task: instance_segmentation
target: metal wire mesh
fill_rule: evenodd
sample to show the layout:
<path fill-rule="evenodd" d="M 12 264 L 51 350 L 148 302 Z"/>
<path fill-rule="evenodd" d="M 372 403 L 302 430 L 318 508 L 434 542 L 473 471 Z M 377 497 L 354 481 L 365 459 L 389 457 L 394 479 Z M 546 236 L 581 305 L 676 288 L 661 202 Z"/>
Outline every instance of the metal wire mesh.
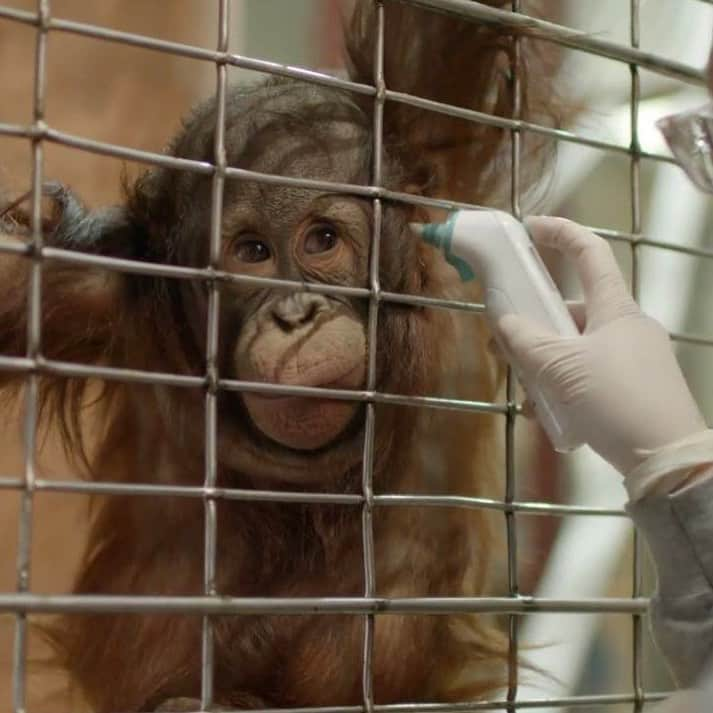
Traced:
<path fill-rule="evenodd" d="M 504 404 L 377 392 L 376 387 L 376 335 L 381 303 L 421 305 L 429 308 L 482 312 L 482 304 L 381 291 L 378 272 L 383 200 L 451 209 L 468 205 L 389 191 L 382 186 L 382 153 L 383 114 L 385 102 L 400 103 L 509 130 L 512 137 L 511 212 L 520 217 L 520 170 L 521 134 L 528 132 L 630 157 L 631 228 L 629 232 L 592 227 L 600 236 L 631 246 L 633 291 L 638 296 L 638 250 L 645 246 L 711 260 L 713 251 L 651 240 L 641 232 L 640 161 L 671 162 L 670 157 L 642 151 L 638 139 L 639 67 L 697 85 L 704 80 L 697 69 L 639 50 L 639 0 L 630 0 L 630 44 L 620 45 L 520 13 L 520 0 L 512 0 L 511 10 L 498 10 L 470 0 L 397 0 L 438 12 L 509 27 L 527 27 L 545 40 L 628 64 L 631 71 L 631 139 L 628 145 L 594 139 L 572 132 L 537 125 L 520 119 L 519 50 L 515 51 L 512 86 L 515 99 L 512 118 L 497 117 L 389 90 L 384 81 L 384 1 L 379 0 L 374 85 L 359 84 L 318 72 L 230 53 L 229 42 L 229 0 L 218 0 L 218 45 L 212 50 L 53 17 L 49 0 L 38 0 L 36 13 L 0 6 L 0 18 L 36 27 L 36 46 L 33 120 L 29 125 L 0 124 L 0 135 L 26 138 L 32 145 L 32 240 L 26 245 L 0 241 L 0 253 L 24 255 L 32 263 L 28 305 L 27 354 L 23 357 L 0 356 L 0 370 L 25 371 L 27 384 L 24 429 L 24 476 L 0 478 L 0 490 L 22 491 L 16 592 L 0 594 L 0 611 L 16 615 L 13 678 L 15 713 L 26 711 L 27 615 L 40 613 L 121 612 L 200 614 L 203 618 L 201 706 L 208 710 L 213 703 L 213 616 L 231 614 L 347 614 L 364 617 L 361 706 L 292 709 L 300 712 L 345 713 L 384 711 L 421 713 L 474 710 L 522 710 L 543 707 L 579 707 L 631 704 L 634 712 L 664 695 L 646 692 L 642 678 L 642 623 L 648 602 L 641 594 L 641 557 L 638 543 L 633 566 L 632 598 L 553 600 L 521 595 L 518 582 L 517 514 L 625 517 L 624 510 L 516 500 L 515 423 L 522 409 L 516 402 L 514 378 L 509 373 Z M 199 498 L 205 502 L 205 550 L 203 595 L 190 597 L 33 595 L 29 582 L 33 495 L 40 492 Z M 215 63 L 216 71 L 217 117 L 213 163 L 179 159 L 70 134 L 47 125 L 44 119 L 46 48 L 49 33 L 69 33 Z M 45 374 L 167 385 L 205 391 L 205 467 L 203 487 L 48 480 L 36 476 L 34 464 L 38 421 L 38 379 Z M 212 176 L 210 262 L 204 270 L 77 253 L 43 245 L 40 201 L 45 141 L 84 151 Z M 102 267 L 123 272 L 205 282 L 209 288 L 206 374 L 202 377 L 83 365 L 47 359 L 42 354 L 41 315 L 42 265 L 45 260 Z M 374 165 L 369 187 L 271 175 L 227 166 L 224 142 L 228 67 L 241 67 L 374 97 Z M 368 372 L 366 389 L 351 391 L 257 383 L 222 378 L 217 369 L 218 319 L 221 284 L 231 282 L 368 299 Z M 373 245 L 368 288 L 343 287 L 233 274 L 219 270 L 219 258 L 224 182 L 232 177 L 267 184 L 333 190 L 373 200 Z M 361 494 L 247 490 L 217 487 L 217 395 L 220 390 L 272 393 L 361 401 L 367 405 Z M 215 502 L 222 498 L 248 501 L 338 503 L 361 508 L 364 562 L 364 596 L 352 598 L 250 598 L 217 596 L 215 583 L 216 543 L 220 533 Z M 462 612 L 507 614 L 510 647 L 508 685 L 502 700 L 462 704 L 412 704 L 376 705 L 373 692 L 374 617 L 378 614 L 403 613 L 453 614 Z M 395 506 L 489 509 L 503 513 L 506 528 L 508 597 L 381 598 L 376 596 L 373 521 L 374 509 Z M 461 496 L 374 494 L 372 485 L 376 404 L 505 415 L 505 492 L 503 500 Z M 633 617 L 632 692 L 625 694 L 527 700 L 518 697 L 518 624 L 522 615 L 540 612 L 612 613 Z M 673 340 L 711 347 L 713 336 L 676 333 Z"/>

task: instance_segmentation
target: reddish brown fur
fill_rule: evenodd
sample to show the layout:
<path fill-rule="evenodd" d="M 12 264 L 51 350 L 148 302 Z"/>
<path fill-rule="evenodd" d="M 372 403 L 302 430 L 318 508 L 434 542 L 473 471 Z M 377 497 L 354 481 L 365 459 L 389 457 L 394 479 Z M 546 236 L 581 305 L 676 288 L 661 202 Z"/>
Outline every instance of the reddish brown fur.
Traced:
<path fill-rule="evenodd" d="M 360 596 L 364 593 L 361 508 L 348 506 L 253 503 L 218 499 L 217 591 L 230 596 Z M 50 359 L 177 373 L 203 374 L 201 356 L 191 353 L 169 281 L 147 281 L 50 262 L 44 266 L 42 354 Z M 335 616 L 215 618 L 215 702 L 246 708 L 354 704 L 361 702 L 363 617 Z M 171 698 L 200 695 L 201 618 L 170 615 L 87 615 L 61 618 L 51 630 L 58 652 L 92 710 L 103 713 L 152 709 Z M 89 551 L 74 591 L 81 594 L 186 595 L 203 593 L 203 503 L 199 498 L 108 497 L 97 500 Z M 506 75 L 514 41 L 504 32 L 388 3 L 385 73 L 388 87 L 508 117 L 514 104 Z M 472 700 L 503 681 L 504 638 L 482 617 L 377 616 L 374 651 L 374 690 L 377 703 Z M 479 596 L 486 590 L 493 536 L 487 516 L 476 510 L 388 507 L 374 512 L 377 596 Z M 495 423 L 492 417 L 379 405 L 376 410 L 374 485 L 377 492 L 491 494 L 495 473 Z M 104 435 L 88 455 L 93 479 L 110 482 L 202 484 L 204 449 L 200 441 L 179 442 L 180 417 L 200 423 L 203 395 L 196 391 L 115 383 L 106 385 L 99 408 Z M 389 188 L 476 202 L 492 201 L 507 177 L 502 171 L 510 144 L 507 132 L 388 103 L 384 123 Z M 482 321 L 441 310 L 406 309 L 383 305 L 377 353 L 393 367 L 381 375 L 380 389 L 409 394 L 449 395 L 492 401 L 497 381 L 485 351 L 487 336 Z M 156 169 L 128 190 L 129 218 L 99 251 L 137 259 L 170 259 L 158 254 L 181 213 L 175 202 L 194 199 L 180 175 Z M 385 248 L 381 283 L 405 293 L 474 298 L 478 295 L 461 287 L 431 248 L 416 246 Z M 17 257 L 0 286 L 0 354 L 24 353 L 27 268 Z M 42 391 L 46 411 L 64 424 L 68 447 L 83 452 L 80 407 L 86 383 L 47 377 Z M 523 117 L 553 122 L 548 79 L 551 69 L 538 47 L 523 39 Z M 373 73 L 373 10 L 364 2 L 356 11 L 347 41 L 353 78 L 370 84 Z M 201 109 L 171 149 L 175 154 L 201 158 L 211 145 L 212 108 Z M 219 485 L 263 489 L 285 487 L 221 465 Z M 330 475 L 322 489 L 360 492 L 361 465 Z M 386 229 L 424 213 L 395 206 L 385 218 Z M 444 456 L 440 477 L 425 463 L 425 449 L 436 446 Z M 531 144 L 526 172 L 541 167 L 541 141 Z M 127 230 L 136 230 L 148 247 L 141 251 L 126 243 Z M 20 384 L 19 376 L 0 371 L 0 385 Z M 178 197 L 161 204 L 161 191 Z M 369 106 L 360 107 L 369 126 Z"/>

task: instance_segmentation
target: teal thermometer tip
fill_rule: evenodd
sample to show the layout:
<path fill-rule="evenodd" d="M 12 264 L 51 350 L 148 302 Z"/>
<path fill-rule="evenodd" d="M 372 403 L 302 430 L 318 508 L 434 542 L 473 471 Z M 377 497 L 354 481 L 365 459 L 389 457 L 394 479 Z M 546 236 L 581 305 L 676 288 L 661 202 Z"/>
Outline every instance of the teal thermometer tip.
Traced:
<path fill-rule="evenodd" d="M 455 221 L 457 214 L 453 213 L 445 223 L 410 223 L 411 230 L 424 241 L 442 251 L 448 263 L 454 267 L 463 281 L 466 282 L 474 279 L 475 275 L 471 265 L 462 258 L 454 253 L 451 246 Z"/>
<path fill-rule="evenodd" d="M 452 234 L 452 227 L 450 223 L 426 223 L 422 224 L 416 223 L 410 223 L 411 229 L 427 243 L 433 245 L 434 247 L 441 248 L 447 244 Z"/>

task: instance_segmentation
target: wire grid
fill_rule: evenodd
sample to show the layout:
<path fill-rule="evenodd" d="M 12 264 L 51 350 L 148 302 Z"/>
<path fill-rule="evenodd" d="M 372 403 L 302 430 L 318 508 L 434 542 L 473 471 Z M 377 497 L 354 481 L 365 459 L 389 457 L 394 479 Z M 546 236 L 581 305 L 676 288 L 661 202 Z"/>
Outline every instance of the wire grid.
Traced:
<path fill-rule="evenodd" d="M 635 548 L 632 598 L 544 599 L 519 594 L 516 552 L 516 514 L 625 517 L 624 510 L 517 500 L 515 496 L 514 423 L 522 408 L 515 402 L 513 376 L 508 372 L 505 404 L 376 392 L 375 385 L 375 351 L 379 306 L 384 302 L 482 313 L 483 304 L 387 292 L 380 289 L 378 274 L 382 200 L 452 209 L 476 206 L 389 191 L 381 185 L 383 107 L 388 100 L 511 130 L 512 138 L 511 211 L 520 217 L 519 165 L 521 133 L 526 131 L 630 157 L 631 232 L 592 227 L 600 236 L 631 245 L 634 296 L 638 295 L 638 251 L 642 245 L 710 260 L 713 251 L 651 240 L 641 233 L 640 161 L 672 162 L 669 156 L 641 151 L 638 138 L 639 67 L 695 84 L 703 84 L 701 71 L 639 50 L 639 0 L 630 0 L 630 43 L 626 46 L 585 35 L 575 30 L 520 14 L 520 0 L 511 0 L 511 10 L 498 10 L 471 0 L 392 0 L 505 27 L 525 27 L 546 40 L 629 64 L 631 71 L 631 142 L 625 146 L 523 121 L 520 117 L 519 50 L 516 44 L 512 86 L 514 105 L 512 118 L 496 117 L 397 92 L 386 88 L 383 71 L 385 0 L 376 0 L 378 21 L 374 84 L 364 85 L 309 70 L 229 53 L 229 0 L 218 0 L 218 46 L 212 50 L 52 17 L 49 0 L 38 0 L 35 13 L 0 6 L 0 18 L 36 26 L 36 42 L 33 120 L 29 125 L 0 124 L 0 135 L 28 138 L 32 145 L 32 239 L 26 246 L 0 241 L 1 253 L 25 255 L 32 263 L 28 299 L 28 333 L 26 357 L 0 356 L 0 369 L 26 372 L 27 383 L 24 428 L 24 477 L 0 477 L 0 488 L 22 492 L 17 567 L 17 592 L 0 595 L 0 610 L 17 616 L 13 673 L 13 705 L 16 713 L 26 711 L 26 616 L 37 613 L 112 612 L 197 614 L 203 616 L 201 706 L 207 710 L 213 703 L 213 646 L 211 618 L 218 615 L 341 613 L 364 616 L 363 705 L 291 709 L 295 712 L 349 713 L 379 711 L 427 713 L 632 704 L 634 712 L 664 695 L 645 692 L 642 679 L 642 619 L 648 603 L 640 591 L 640 545 Z M 205 503 L 204 595 L 191 597 L 34 595 L 29 582 L 33 495 L 37 491 L 110 495 L 200 497 Z M 73 135 L 48 126 L 44 120 L 46 43 L 48 32 L 65 32 L 211 62 L 216 65 L 217 119 L 213 163 L 179 159 Z M 205 389 L 205 471 L 203 487 L 44 480 L 35 474 L 38 378 L 46 374 Z M 171 266 L 77 253 L 43 245 L 40 204 L 45 141 L 96 153 L 210 175 L 212 179 L 210 259 L 206 269 Z M 123 272 L 204 281 L 209 287 L 206 375 L 199 377 L 82 365 L 45 359 L 41 350 L 41 314 L 42 264 L 46 260 L 106 268 Z M 276 176 L 227 166 L 224 142 L 227 70 L 231 65 L 360 93 L 374 98 L 374 163 L 371 185 L 364 186 Z M 216 365 L 220 285 L 229 281 L 288 290 L 297 289 L 369 299 L 369 349 L 367 387 L 350 392 L 321 388 L 282 386 L 220 378 Z M 375 207 L 369 288 L 340 287 L 224 273 L 218 266 L 224 181 L 231 177 L 269 184 L 328 190 L 371 198 Z M 217 487 L 217 391 L 228 390 L 354 400 L 367 404 L 361 494 L 260 491 Z M 363 598 L 263 598 L 217 597 L 215 585 L 215 554 L 218 531 L 216 504 L 218 498 L 258 501 L 351 504 L 362 508 L 365 589 Z M 375 614 L 451 614 L 468 612 L 509 615 L 509 677 L 505 699 L 474 703 L 376 705 L 373 700 L 372 663 Z M 391 506 L 448 507 L 497 510 L 505 515 L 508 549 L 508 597 L 377 598 L 375 592 L 372 515 L 374 508 Z M 376 403 L 506 415 L 505 498 L 500 500 L 477 497 L 375 494 L 371 487 Z M 540 612 L 615 613 L 633 616 L 634 642 L 631 694 L 518 700 L 518 619 L 523 615 Z M 674 341 L 706 346 L 713 346 L 713 336 L 672 333 Z"/>

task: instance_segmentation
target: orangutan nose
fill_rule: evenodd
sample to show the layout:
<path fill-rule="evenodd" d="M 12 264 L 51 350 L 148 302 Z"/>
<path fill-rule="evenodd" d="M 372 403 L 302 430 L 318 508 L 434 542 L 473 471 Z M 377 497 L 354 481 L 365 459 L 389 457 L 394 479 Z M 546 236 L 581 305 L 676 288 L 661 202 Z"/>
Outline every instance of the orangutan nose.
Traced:
<path fill-rule="evenodd" d="M 271 311 L 272 317 L 281 330 L 288 333 L 297 328 L 305 326 L 312 322 L 320 312 L 327 308 L 328 304 L 323 296 L 307 293 L 297 293 L 285 297 L 276 303 Z"/>

